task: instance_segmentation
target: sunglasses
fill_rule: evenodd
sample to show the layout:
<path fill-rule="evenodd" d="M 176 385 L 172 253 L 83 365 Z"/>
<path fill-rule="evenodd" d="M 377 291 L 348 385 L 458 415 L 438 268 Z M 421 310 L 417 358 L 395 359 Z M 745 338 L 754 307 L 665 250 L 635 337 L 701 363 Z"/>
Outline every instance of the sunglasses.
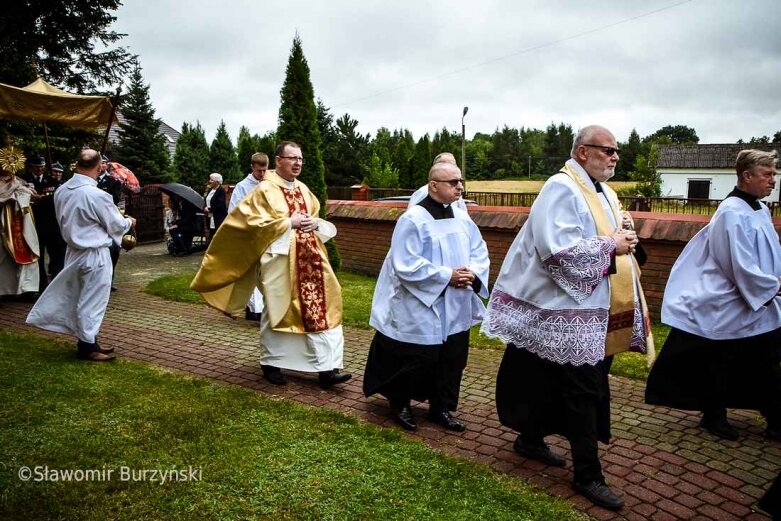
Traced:
<path fill-rule="evenodd" d="M 431 181 L 438 182 L 442 182 L 450 184 L 452 187 L 456 187 L 458 184 L 463 183 L 463 179 L 459 178 L 458 179 L 442 180 L 433 180 Z"/>
<path fill-rule="evenodd" d="M 620 153 L 620 148 L 611 147 L 607 146 L 592 144 L 583 144 L 582 146 L 595 148 L 599 148 L 603 150 L 607 156 L 612 156 L 616 154 Z"/>

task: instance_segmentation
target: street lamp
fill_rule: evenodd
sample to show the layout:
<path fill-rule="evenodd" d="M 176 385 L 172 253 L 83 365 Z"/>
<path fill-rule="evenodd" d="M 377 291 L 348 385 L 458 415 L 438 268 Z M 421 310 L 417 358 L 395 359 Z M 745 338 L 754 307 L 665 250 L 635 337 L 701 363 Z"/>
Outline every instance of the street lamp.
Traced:
<path fill-rule="evenodd" d="M 466 173 L 465 152 L 465 129 L 464 118 L 468 111 L 468 107 L 466 105 L 463 109 L 462 118 L 462 132 L 461 155 L 461 166 L 464 189 L 465 190 Z"/>

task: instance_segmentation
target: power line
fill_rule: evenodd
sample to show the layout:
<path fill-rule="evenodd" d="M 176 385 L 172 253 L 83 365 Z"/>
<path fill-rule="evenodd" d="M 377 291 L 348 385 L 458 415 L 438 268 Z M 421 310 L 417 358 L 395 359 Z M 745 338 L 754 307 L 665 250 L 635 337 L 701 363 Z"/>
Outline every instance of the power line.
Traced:
<path fill-rule="evenodd" d="M 530 53 L 541 49 L 588 35 L 665 11 L 674 8 L 692 1 L 693 0 L 683 0 L 683 1 L 627 18 L 565 37 L 526 48 L 516 52 L 490 59 L 486 61 L 476 63 L 457 69 L 446 72 L 439 75 L 402 85 L 347 102 L 337 104 L 331 108 L 336 108 L 345 106 L 413 87 L 484 66 L 490 64 L 517 56 Z"/>

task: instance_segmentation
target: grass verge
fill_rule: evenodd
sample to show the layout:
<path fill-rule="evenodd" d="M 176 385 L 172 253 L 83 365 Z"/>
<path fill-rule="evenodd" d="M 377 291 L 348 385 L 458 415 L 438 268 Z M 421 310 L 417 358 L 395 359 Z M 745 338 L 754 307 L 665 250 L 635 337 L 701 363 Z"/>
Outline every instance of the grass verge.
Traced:
<path fill-rule="evenodd" d="M 1 519 L 420 519 L 506 519 L 555 520 L 586 519 L 568 503 L 534 491 L 519 480 L 492 472 L 488 467 L 440 454 L 394 430 L 377 428 L 336 412 L 269 398 L 247 389 L 220 385 L 204 379 L 185 377 L 127 360 L 98 365 L 75 360 L 73 346 L 41 336 L 0 333 L 0 515 Z M 163 482 L 151 473 L 152 469 L 186 471 L 187 478 Z M 52 479 L 56 472 L 95 470 L 91 479 Z M 31 480 L 22 480 L 23 467 L 31 468 Z"/>

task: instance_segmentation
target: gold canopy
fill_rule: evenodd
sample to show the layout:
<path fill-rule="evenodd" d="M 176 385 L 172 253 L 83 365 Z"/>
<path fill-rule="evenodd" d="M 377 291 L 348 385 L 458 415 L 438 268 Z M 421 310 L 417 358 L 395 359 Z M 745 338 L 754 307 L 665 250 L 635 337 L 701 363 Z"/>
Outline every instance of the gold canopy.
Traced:
<path fill-rule="evenodd" d="M 59 122 L 70 126 L 82 128 L 94 128 L 107 125 L 112 114 L 112 107 L 109 97 L 101 96 L 89 96 L 72 94 L 57 88 L 39 78 L 24 88 L 15 87 L 0 83 L 0 118 L 21 119 L 49 122 Z M 114 115 L 113 122 L 118 121 Z"/>

